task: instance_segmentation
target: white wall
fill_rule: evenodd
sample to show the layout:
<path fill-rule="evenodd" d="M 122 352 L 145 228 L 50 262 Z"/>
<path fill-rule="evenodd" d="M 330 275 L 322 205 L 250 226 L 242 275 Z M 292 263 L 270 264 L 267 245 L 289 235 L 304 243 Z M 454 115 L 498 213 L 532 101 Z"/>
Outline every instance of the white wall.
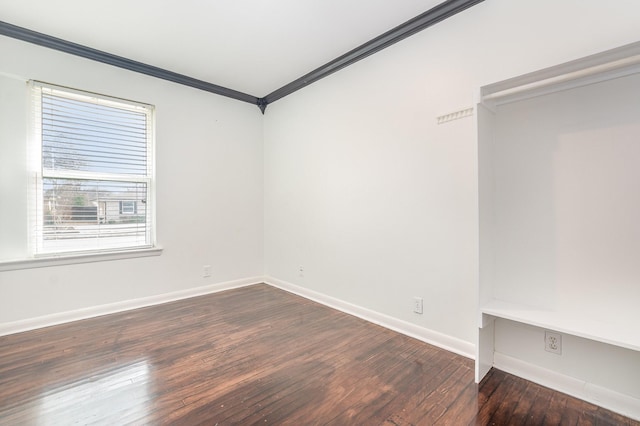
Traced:
<path fill-rule="evenodd" d="M 629 327 L 634 324 L 640 334 L 640 311 L 637 303 L 640 297 L 640 197 L 637 190 L 640 177 L 640 98 L 633 88 L 640 87 L 640 74 L 501 106 L 495 115 L 494 164 L 495 271 L 493 287 L 494 298 L 581 316 Z"/>
<path fill-rule="evenodd" d="M 605 4 L 598 0 L 490 0 L 269 106 L 264 121 L 257 107 L 0 37 L 1 72 L 147 102 L 157 105 L 158 241 L 166 249 L 160 257 L 15 271 L 0 272 L 0 323 L 192 288 L 204 284 L 260 275 L 266 274 L 470 343 L 475 341 L 478 268 L 478 212 L 476 136 L 472 117 L 436 126 L 436 116 L 474 105 L 476 90 L 483 85 L 639 40 L 640 4 L 634 0 L 616 0 Z M 15 257 L 27 228 L 17 187 L 27 187 L 19 165 L 24 152 L 26 105 L 21 81 L 0 75 L 0 217 L 0 258 Z M 424 296 L 424 315 L 412 314 L 412 296 Z M 214 265 L 213 278 L 203 281 L 200 270 L 205 263 Z M 17 210 L 5 204 L 4 194 L 15 194 Z M 198 206 L 185 222 L 184 201 Z M 507 352 L 509 346 L 501 340 L 498 347 Z"/>
<path fill-rule="evenodd" d="M 639 40 L 640 4 L 632 0 L 603 3 L 596 0 L 551 1 L 491 0 L 481 4 L 269 106 L 265 123 L 265 270 L 268 275 L 473 343 L 476 333 L 478 262 L 477 154 L 473 118 L 436 125 L 436 116 L 474 105 L 474 93 L 480 86 Z M 412 296 L 424 296 L 424 315 L 412 314 Z M 298 265 L 304 265 L 304 277 L 298 275 Z"/>
<path fill-rule="evenodd" d="M 164 250 L 161 256 L 94 263 L 0 272 L 0 324 L 79 309 L 185 290 L 201 286 L 263 275 L 263 183 L 262 114 L 255 106 L 39 47 L 0 36 L 0 147 L 0 260 L 26 257 L 26 178 L 25 174 L 27 105 L 25 79 L 36 79 L 66 86 L 154 104 L 157 112 L 156 138 L 157 176 L 157 241 Z M 202 278 L 202 265 L 213 265 L 212 277 Z"/>

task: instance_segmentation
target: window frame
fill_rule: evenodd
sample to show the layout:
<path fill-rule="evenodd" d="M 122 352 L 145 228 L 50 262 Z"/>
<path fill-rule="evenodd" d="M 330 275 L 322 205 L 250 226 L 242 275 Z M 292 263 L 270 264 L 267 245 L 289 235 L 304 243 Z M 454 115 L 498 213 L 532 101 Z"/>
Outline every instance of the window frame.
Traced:
<path fill-rule="evenodd" d="M 29 84 L 30 102 L 30 126 L 29 161 L 32 179 L 29 186 L 29 251 L 33 259 L 44 258 L 77 257 L 91 255 L 108 255 L 116 253 L 154 251 L 157 247 L 156 239 L 155 206 L 155 107 L 149 104 L 83 90 L 79 90 L 39 81 L 31 80 Z M 43 145 L 42 106 L 43 92 L 72 100 L 145 114 L 146 172 L 145 176 L 112 173 L 71 170 L 53 170 L 45 168 L 42 149 Z M 107 247 L 83 247 L 83 240 L 79 239 L 76 247 L 65 249 L 44 249 L 44 183 L 46 179 L 73 179 L 81 181 L 95 181 L 127 183 L 141 183 L 146 185 L 145 203 L 144 244 L 123 245 Z M 127 215 L 137 215 L 134 201 L 134 212 Z M 102 222 L 98 221 L 98 228 Z"/>
<path fill-rule="evenodd" d="M 137 214 L 137 201 L 127 200 L 123 200 L 121 201 L 120 202 L 120 213 L 118 214 L 125 215 L 133 215 Z"/>

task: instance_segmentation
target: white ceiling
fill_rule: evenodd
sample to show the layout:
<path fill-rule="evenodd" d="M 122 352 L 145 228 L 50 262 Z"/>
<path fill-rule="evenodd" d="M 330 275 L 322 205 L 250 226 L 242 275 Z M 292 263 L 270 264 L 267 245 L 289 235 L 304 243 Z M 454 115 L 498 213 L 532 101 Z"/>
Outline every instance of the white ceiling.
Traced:
<path fill-rule="evenodd" d="M 261 97 L 390 29 L 428 10 L 442 1 L 438 0 L 163 0 L 0 0 L 0 20 L 43 33 L 253 95 Z"/>

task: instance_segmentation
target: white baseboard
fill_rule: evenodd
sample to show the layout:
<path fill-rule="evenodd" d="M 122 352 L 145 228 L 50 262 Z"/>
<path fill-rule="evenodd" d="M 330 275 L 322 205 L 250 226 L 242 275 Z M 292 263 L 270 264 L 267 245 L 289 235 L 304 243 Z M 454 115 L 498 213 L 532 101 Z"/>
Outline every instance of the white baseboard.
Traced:
<path fill-rule="evenodd" d="M 295 294 L 368 321 L 400 333 L 433 345 L 468 358 L 474 359 L 475 355 L 475 346 L 471 343 L 428 329 L 424 328 L 408 322 L 374 311 L 341 300 L 291 283 L 268 276 L 264 278 L 264 282 L 270 285 Z"/>
<path fill-rule="evenodd" d="M 263 277 L 248 278 L 224 282 L 163 294 L 118 302 L 70 311 L 48 315 L 12 322 L 0 324 L 0 336 L 12 334 L 36 329 L 94 317 L 175 301 L 255 284 L 263 283 Z"/>
<path fill-rule="evenodd" d="M 475 352 L 474 345 L 465 341 L 400 320 L 299 286 L 271 277 L 253 277 L 244 279 L 225 282 L 142 298 L 118 302 L 43 316 L 7 323 L 0 324 L 0 336 L 12 334 L 60 324 L 155 305 L 260 283 L 266 283 L 275 287 L 298 295 L 387 328 L 463 356 L 473 359 Z"/>
<path fill-rule="evenodd" d="M 640 399 L 635 398 L 600 386 L 552 371 L 497 352 L 494 355 L 494 367 L 501 370 L 547 387 L 567 394 L 637 420 L 640 420 Z"/>

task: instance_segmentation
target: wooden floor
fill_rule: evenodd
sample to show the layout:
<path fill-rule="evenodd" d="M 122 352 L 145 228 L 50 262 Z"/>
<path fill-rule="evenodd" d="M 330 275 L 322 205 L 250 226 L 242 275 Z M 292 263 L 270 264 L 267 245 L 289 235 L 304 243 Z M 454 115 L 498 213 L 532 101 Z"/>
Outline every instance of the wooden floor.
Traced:
<path fill-rule="evenodd" d="M 72 323 L 29 332 L 0 337 L 0 425 L 43 424 L 163 424 L 196 425 L 200 424 L 381 425 L 491 424 L 500 425 L 640 425 L 624 417 L 493 369 L 479 386 L 473 382 L 473 361 L 263 284 L 258 285 L 176 302 Z"/>

